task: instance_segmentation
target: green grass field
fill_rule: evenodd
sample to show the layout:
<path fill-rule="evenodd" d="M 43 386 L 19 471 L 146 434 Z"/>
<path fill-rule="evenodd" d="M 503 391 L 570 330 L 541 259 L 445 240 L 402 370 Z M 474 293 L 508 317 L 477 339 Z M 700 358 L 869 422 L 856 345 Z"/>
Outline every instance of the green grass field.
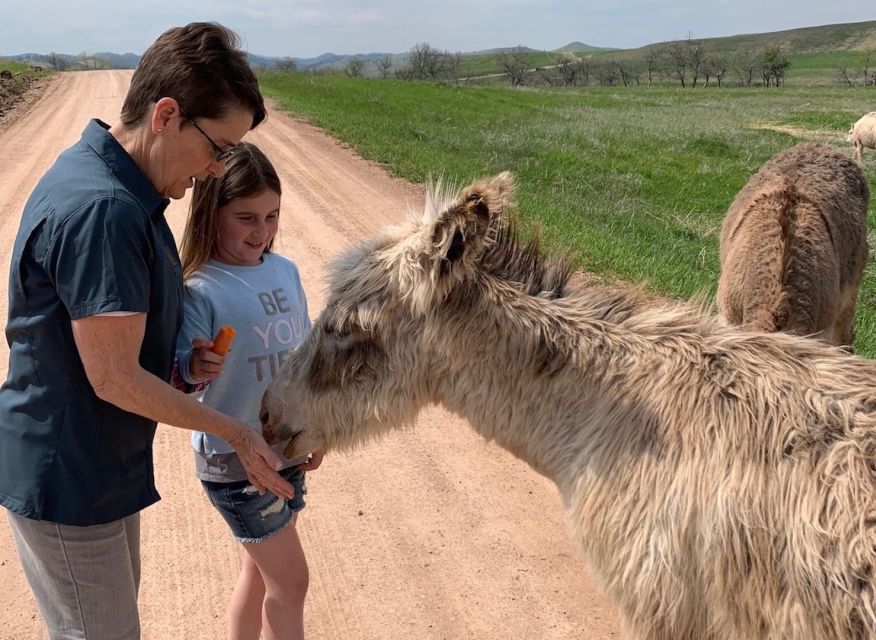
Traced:
<path fill-rule="evenodd" d="M 874 89 L 810 88 L 691 90 L 669 89 L 593 89 L 571 92 L 444 86 L 420 83 L 274 74 L 260 76 L 264 93 L 277 98 L 283 107 L 329 131 L 393 173 L 416 182 L 437 174 L 461 183 L 510 168 L 517 177 L 521 219 L 525 229 L 539 223 L 548 244 L 569 251 L 577 265 L 609 279 L 646 282 L 653 292 L 679 297 L 714 291 L 718 274 L 717 234 L 732 197 L 767 158 L 799 141 L 815 137 L 850 151 L 844 140 L 848 125 L 873 106 Z M 876 274 L 871 263 L 865 280 L 858 317 L 856 346 L 861 354 L 876 356 Z M 864 161 L 872 189 L 876 193 L 876 155 Z M 871 201 L 871 229 L 876 228 L 876 195 Z"/>

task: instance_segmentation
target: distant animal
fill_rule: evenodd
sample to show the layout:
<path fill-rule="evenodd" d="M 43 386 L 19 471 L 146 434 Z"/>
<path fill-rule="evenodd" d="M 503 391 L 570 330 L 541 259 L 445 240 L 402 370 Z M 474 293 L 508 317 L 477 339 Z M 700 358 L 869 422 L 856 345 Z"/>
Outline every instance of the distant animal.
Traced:
<path fill-rule="evenodd" d="M 855 147 L 854 154 L 855 159 L 859 162 L 863 162 L 863 149 L 866 148 L 876 149 L 876 112 L 869 112 L 863 116 L 855 123 L 851 127 L 848 133 L 847 141 L 852 143 Z"/>
<path fill-rule="evenodd" d="M 723 323 L 696 306 L 677 303 L 642 304 L 637 292 L 568 291 L 569 270 L 561 263 L 541 257 L 536 242 L 520 243 L 512 229 L 512 178 L 503 174 L 453 193 L 430 192 L 425 212 L 345 253 L 332 267 L 326 306 L 309 334 L 267 389 L 262 404 L 263 433 L 270 444 L 287 441 L 285 454 L 292 457 L 320 449 L 351 449 L 414 420 L 421 410 L 435 402 L 466 418 L 476 431 L 515 454 L 557 484 L 574 538 L 588 558 L 592 574 L 618 606 L 629 637 L 644 640 L 871 640 L 876 637 L 876 362 L 850 355 L 816 340 L 780 333 L 752 333 Z"/>
<path fill-rule="evenodd" d="M 717 295 L 718 310 L 729 322 L 762 331 L 781 331 L 814 336 L 836 345 L 851 345 L 853 341 L 853 324 L 859 289 L 868 257 L 867 233 L 868 185 L 859 165 L 846 156 L 824 145 L 805 142 L 777 154 L 758 171 L 735 197 L 725 217 L 720 234 L 721 271 Z"/>

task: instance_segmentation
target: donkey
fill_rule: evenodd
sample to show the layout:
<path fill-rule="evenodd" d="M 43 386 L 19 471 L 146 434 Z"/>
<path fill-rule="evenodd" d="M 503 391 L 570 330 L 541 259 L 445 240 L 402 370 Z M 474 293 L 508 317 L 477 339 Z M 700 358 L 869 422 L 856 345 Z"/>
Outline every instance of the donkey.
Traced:
<path fill-rule="evenodd" d="M 734 199 L 725 218 L 720 235 L 721 272 L 717 297 L 718 310 L 728 321 L 762 331 L 782 331 L 818 337 L 832 344 L 851 346 L 853 339 L 853 324 L 859 289 L 868 258 L 867 232 L 868 186 L 861 169 L 853 160 L 827 146 L 815 143 L 804 143 L 781 152 L 766 163 L 749 181 Z"/>
<path fill-rule="evenodd" d="M 876 364 L 806 337 L 741 331 L 688 304 L 644 305 L 634 291 L 568 293 L 569 268 L 539 255 L 536 239 L 524 245 L 513 230 L 513 179 L 506 173 L 468 186 L 455 197 L 438 189 L 430 191 L 424 215 L 385 231 L 339 258 L 333 266 L 327 305 L 312 330 L 268 388 L 262 402 L 263 435 L 272 445 L 288 439 L 285 455 L 293 457 L 320 449 L 350 449 L 413 420 L 424 406 L 435 402 L 466 418 L 475 430 L 525 461 L 559 487 L 572 532 L 598 582 L 619 607 L 628 637 L 651 640 L 810 639 L 876 639 Z"/>

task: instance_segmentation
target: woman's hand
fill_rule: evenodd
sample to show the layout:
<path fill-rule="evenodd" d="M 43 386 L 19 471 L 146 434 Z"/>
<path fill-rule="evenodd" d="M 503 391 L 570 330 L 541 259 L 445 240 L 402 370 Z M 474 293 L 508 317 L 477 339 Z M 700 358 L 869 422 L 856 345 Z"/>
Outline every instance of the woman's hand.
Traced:
<path fill-rule="evenodd" d="M 218 378 L 221 373 L 224 363 L 225 357 L 209 350 L 213 345 L 213 340 L 205 338 L 196 338 L 192 340 L 192 353 L 189 363 L 189 375 L 192 379 L 200 381 L 211 380 Z"/>
<path fill-rule="evenodd" d="M 236 451 L 247 474 L 250 481 L 262 495 L 267 489 L 279 497 L 290 499 L 294 496 L 294 487 L 276 472 L 283 467 L 284 462 L 267 444 L 258 432 L 243 423 L 239 423 L 235 432 L 227 441 Z"/>

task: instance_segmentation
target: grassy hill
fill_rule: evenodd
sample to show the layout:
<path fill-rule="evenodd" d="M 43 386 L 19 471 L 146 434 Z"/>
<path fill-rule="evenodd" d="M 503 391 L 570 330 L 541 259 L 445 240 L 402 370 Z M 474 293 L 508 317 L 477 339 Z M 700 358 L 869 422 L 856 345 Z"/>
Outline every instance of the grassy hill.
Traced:
<path fill-rule="evenodd" d="M 779 47 L 789 57 L 791 64 L 785 79 L 786 84 L 804 86 L 823 85 L 836 85 L 837 66 L 846 65 L 851 71 L 860 66 L 866 55 L 871 54 L 870 68 L 876 68 L 876 21 L 828 25 L 756 34 L 744 34 L 725 37 L 694 39 L 710 56 L 721 56 L 730 60 L 742 53 L 756 54 L 772 47 Z M 630 49 L 604 49 L 594 48 L 577 50 L 572 46 L 539 55 L 527 54 L 527 65 L 532 69 L 555 64 L 561 52 L 598 64 L 617 60 L 642 65 L 648 53 L 668 51 L 672 42 L 658 42 L 641 47 Z M 499 56 L 472 56 L 464 59 L 465 77 L 500 74 L 503 70 Z M 665 79 L 672 85 L 672 79 Z"/>
<path fill-rule="evenodd" d="M 755 34 L 745 34 L 726 37 L 700 39 L 703 44 L 716 51 L 735 52 L 746 49 L 755 50 L 777 45 L 794 55 L 807 54 L 818 54 L 842 52 L 855 52 L 876 51 L 876 21 L 827 25 Z"/>
<path fill-rule="evenodd" d="M 598 47 L 575 41 L 564 46 L 554 50 L 554 51 L 559 53 L 563 52 L 576 53 L 588 53 L 602 51 L 613 51 L 618 49 Z"/>

